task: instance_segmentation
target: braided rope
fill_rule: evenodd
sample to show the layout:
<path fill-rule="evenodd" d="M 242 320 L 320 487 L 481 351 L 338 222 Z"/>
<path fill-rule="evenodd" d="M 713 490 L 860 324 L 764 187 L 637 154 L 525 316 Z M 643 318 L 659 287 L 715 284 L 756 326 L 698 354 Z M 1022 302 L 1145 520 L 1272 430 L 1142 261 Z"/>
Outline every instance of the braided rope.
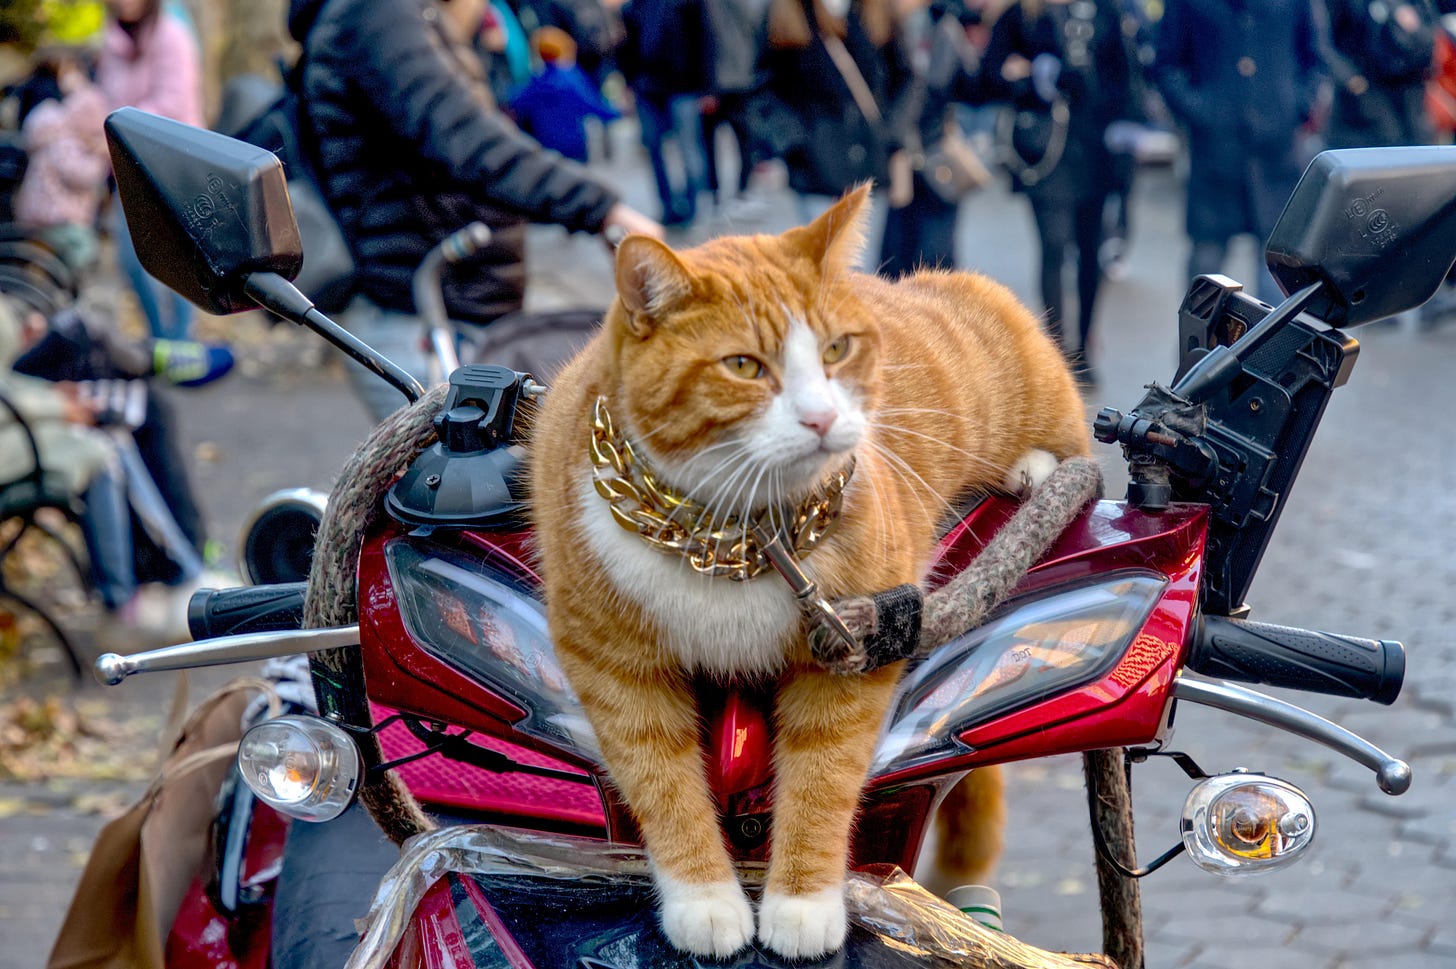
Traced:
<path fill-rule="evenodd" d="M 332 491 L 316 537 L 304 607 L 304 628 L 347 625 L 357 621 L 356 585 L 358 556 L 366 533 L 389 487 L 420 452 L 437 440 L 432 421 L 441 408 L 447 388 L 442 386 L 428 392 L 417 402 L 399 410 L 381 422 L 347 460 Z M 329 650 L 310 654 L 310 666 L 321 713 L 364 727 L 372 723 L 364 689 L 361 663 L 355 650 Z M 386 834 L 396 843 L 435 827 L 393 770 L 364 783 L 359 798 Z M 370 734 L 359 739 L 367 763 L 379 763 L 382 759 L 376 735 Z"/>
<path fill-rule="evenodd" d="M 1031 495 L 967 568 L 939 589 L 924 598 L 918 644 L 912 648 L 913 655 L 924 655 L 981 623 L 1007 596 L 1086 505 L 1103 493 L 1099 465 L 1089 456 L 1065 459 Z M 879 657 L 864 649 L 863 643 L 877 632 L 882 619 L 874 597 L 854 596 L 835 600 L 834 607 L 861 645 L 853 648 L 834 635 L 816 617 L 810 630 L 810 643 L 815 659 L 824 667 L 836 673 L 858 673 L 903 656 Z"/>
<path fill-rule="evenodd" d="M 357 622 L 357 561 L 363 539 L 389 487 L 420 453 L 437 439 L 433 424 L 448 389 L 440 386 L 381 422 L 343 465 L 317 533 L 303 613 L 305 629 L 344 625 Z M 917 653 L 922 655 L 978 624 L 1005 598 L 1086 504 L 1102 492 L 1098 464 L 1088 457 L 1066 459 L 1028 499 L 967 569 L 925 599 Z M 310 654 L 310 666 L 321 711 L 354 725 L 371 724 L 359 658 L 345 649 Z M 360 798 L 382 829 L 397 844 L 434 826 L 393 771 L 361 787 Z M 852 650 L 816 625 L 809 636 L 815 657 L 825 667 L 840 673 L 861 672 L 876 662 L 862 647 Z M 862 596 L 836 600 L 835 607 L 860 642 L 875 632 L 880 619 L 873 599 Z M 367 761 L 381 760 L 377 738 L 370 734 L 361 741 Z"/>

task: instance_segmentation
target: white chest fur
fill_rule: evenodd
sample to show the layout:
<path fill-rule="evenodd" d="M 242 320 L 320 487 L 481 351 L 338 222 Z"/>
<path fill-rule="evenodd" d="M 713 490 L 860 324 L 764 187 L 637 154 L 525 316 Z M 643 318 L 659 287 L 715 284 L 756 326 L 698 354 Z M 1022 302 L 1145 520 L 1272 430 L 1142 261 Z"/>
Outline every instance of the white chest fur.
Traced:
<path fill-rule="evenodd" d="M 742 583 L 723 577 L 713 578 L 696 573 L 685 559 L 664 554 L 622 528 L 612 516 L 608 505 L 595 491 L 588 477 L 581 488 L 584 530 L 589 545 L 622 595 L 639 605 L 664 634 L 666 646 L 691 670 L 723 675 L 771 672 L 782 666 L 789 637 L 799 628 L 799 607 L 787 585 L 773 573 Z"/>

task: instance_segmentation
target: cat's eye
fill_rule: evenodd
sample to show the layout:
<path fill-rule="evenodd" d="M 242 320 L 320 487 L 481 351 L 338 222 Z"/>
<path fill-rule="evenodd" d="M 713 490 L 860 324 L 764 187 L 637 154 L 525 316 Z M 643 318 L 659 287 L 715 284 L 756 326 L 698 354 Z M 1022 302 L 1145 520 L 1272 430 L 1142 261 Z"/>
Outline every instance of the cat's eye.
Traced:
<path fill-rule="evenodd" d="M 850 347 L 850 337 L 846 335 L 831 341 L 824 349 L 822 359 L 825 364 L 832 364 L 840 361 L 848 354 Z"/>
<path fill-rule="evenodd" d="M 751 356 L 743 355 L 735 355 L 723 359 L 723 364 L 736 375 L 748 379 L 756 379 L 764 374 L 764 368 L 761 362 Z"/>

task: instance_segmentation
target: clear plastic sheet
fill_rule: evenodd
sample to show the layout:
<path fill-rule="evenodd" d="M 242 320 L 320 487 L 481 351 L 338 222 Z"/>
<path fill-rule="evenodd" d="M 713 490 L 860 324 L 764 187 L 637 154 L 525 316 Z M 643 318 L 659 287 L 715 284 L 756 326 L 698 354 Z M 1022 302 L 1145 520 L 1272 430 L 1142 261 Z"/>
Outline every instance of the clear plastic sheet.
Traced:
<path fill-rule="evenodd" d="M 522 876 L 568 880 L 585 893 L 629 884 L 638 890 L 650 880 L 650 870 L 642 848 L 613 845 L 597 840 L 486 826 L 455 826 L 423 834 L 406 843 L 400 861 L 383 878 L 369 912 L 358 924 L 364 936 L 345 969 L 383 969 L 422 898 L 435 882 L 451 873 L 481 876 Z M 846 901 L 851 924 L 917 965 L 971 969 L 1064 969 L 1089 966 L 1117 969 L 1110 960 L 1098 955 L 1066 955 L 1041 950 L 983 926 L 918 885 L 900 869 L 886 866 L 875 871 L 851 872 L 846 885 Z M 762 877 L 761 867 L 741 873 L 749 885 Z"/>

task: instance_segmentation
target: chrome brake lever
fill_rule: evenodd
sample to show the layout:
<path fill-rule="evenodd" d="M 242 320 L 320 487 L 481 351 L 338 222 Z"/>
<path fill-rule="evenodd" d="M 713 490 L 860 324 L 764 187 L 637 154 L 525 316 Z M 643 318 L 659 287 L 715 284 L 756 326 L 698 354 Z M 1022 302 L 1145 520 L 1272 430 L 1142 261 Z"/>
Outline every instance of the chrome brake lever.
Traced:
<path fill-rule="evenodd" d="M 1313 713 L 1286 701 L 1222 681 L 1206 681 L 1181 676 L 1174 682 L 1174 697 L 1236 714 L 1278 728 L 1329 747 L 1375 772 L 1378 786 L 1387 794 L 1398 795 L 1406 792 L 1412 783 L 1412 770 L 1408 763 L 1392 756 L 1351 731 Z"/>

